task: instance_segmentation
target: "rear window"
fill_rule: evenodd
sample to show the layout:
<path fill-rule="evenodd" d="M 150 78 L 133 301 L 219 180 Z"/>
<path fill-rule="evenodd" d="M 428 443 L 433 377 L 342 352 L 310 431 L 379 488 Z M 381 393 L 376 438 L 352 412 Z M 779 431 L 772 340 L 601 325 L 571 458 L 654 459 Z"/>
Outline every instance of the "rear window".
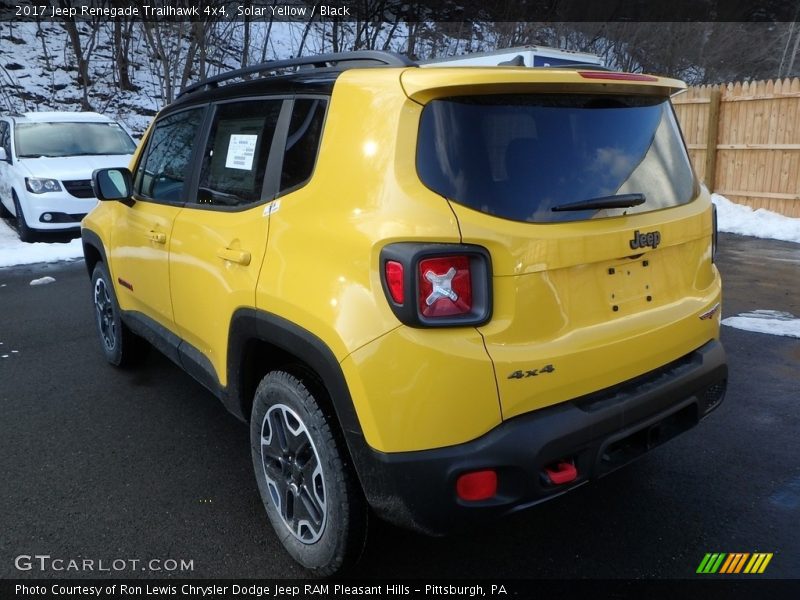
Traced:
<path fill-rule="evenodd" d="M 426 186 L 452 201 L 489 214 L 516 221 L 544 223 L 582 220 L 656 210 L 688 203 L 695 195 L 694 175 L 669 101 L 661 97 L 553 94 L 549 95 L 500 95 L 450 98 L 432 101 L 423 110 L 418 138 L 417 172 Z M 552 209 L 561 205 L 624 194 L 644 194 L 646 202 L 636 207 L 559 212 Z"/>

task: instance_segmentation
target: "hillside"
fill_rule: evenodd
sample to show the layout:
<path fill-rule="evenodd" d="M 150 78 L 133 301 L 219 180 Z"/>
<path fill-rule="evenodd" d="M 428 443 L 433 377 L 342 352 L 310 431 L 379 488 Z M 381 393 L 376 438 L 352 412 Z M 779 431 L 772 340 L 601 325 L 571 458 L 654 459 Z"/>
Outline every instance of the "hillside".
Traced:
<path fill-rule="evenodd" d="M 16 112 L 54 110 L 82 111 L 83 89 L 78 80 L 78 71 L 68 35 L 61 25 L 49 23 L 18 23 L 0 22 L 0 112 Z M 84 44 L 92 44 L 89 71 L 88 99 L 92 109 L 123 122 L 135 136 L 141 135 L 154 115 L 164 104 L 162 82 L 144 37 L 135 31 L 142 24 L 135 24 L 128 51 L 130 77 L 134 90 L 123 91 L 119 89 L 113 54 L 113 23 L 107 23 L 99 28 L 95 40 L 89 40 L 89 28 L 84 24 L 78 24 Z M 295 46 L 299 27 L 297 23 L 275 23 L 269 34 L 268 59 L 288 57 Z M 241 37 L 234 27 L 225 46 L 220 48 L 213 67 L 217 72 L 240 67 L 237 61 L 241 54 Z M 254 39 L 264 39 L 262 34 Z"/>

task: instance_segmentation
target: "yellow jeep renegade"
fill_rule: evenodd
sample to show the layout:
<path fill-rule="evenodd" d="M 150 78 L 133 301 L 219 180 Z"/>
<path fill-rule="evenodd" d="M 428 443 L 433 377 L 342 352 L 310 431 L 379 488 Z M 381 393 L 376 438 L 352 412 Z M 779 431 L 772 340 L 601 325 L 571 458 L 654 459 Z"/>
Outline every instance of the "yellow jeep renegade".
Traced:
<path fill-rule="evenodd" d="M 720 276 L 714 264 L 715 226 L 711 199 L 694 175 L 669 98 L 685 84 L 654 76 L 578 68 L 461 67 L 421 68 L 402 57 L 374 51 L 272 62 L 212 78 L 188 89 L 153 121 L 130 167 L 95 171 L 94 184 L 100 203 L 83 221 L 82 236 L 102 348 L 109 362 L 119 366 L 136 361 L 145 342 L 158 348 L 220 398 L 234 415 L 249 422 L 254 471 L 267 515 L 290 555 L 315 573 L 331 574 L 357 558 L 363 546 L 369 513 L 433 535 L 526 508 L 608 473 L 696 424 L 722 402 L 728 373 L 719 340 Z"/>

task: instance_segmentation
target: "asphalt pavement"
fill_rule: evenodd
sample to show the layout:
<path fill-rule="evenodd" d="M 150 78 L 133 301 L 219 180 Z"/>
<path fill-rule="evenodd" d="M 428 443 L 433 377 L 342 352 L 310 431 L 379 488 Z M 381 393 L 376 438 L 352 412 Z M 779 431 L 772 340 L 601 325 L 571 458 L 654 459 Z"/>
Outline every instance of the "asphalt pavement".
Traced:
<path fill-rule="evenodd" d="M 216 399 L 156 351 L 138 371 L 121 371 L 104 363 L 93 326 L 89 279 L 82 262 L 0 269 L 0 358 L 0 401 L 0 578 L 114 576 L 120 577 L 287 578 L 305 575 L 283 552 L 266 519 L 251 471 L 247 427 L 228 414 Z M 622 470 L 536 508 L 485 527 L 446 538 L 428 538 L 379 523 L 372 530 L 365 556 L 353 576 L 367 578 L 692 578 L 706 552 L 767 552 L 775 554 L 763 577 L 800 578 L 800 340 L 723 328 L 722 338 L 729 356 L 730 380 L 726 402 L 697 427 Z M 781 310 L 800 316 L 800 245 L 722 234 L 718 262 L 724 278 L 724 317 L 755 309 Z M 85 561 L 126 567 L 105 572 L 40 569 L 41 562 L 55 559 Z M 50 285 L 30 286 L 29 281 L 46 276 L 56 278 Z M 191 570 L 172 569 L 170 560 L 191 562 Z M 27 559 L 17 557 L 47 555 L 49 559 Z"/>

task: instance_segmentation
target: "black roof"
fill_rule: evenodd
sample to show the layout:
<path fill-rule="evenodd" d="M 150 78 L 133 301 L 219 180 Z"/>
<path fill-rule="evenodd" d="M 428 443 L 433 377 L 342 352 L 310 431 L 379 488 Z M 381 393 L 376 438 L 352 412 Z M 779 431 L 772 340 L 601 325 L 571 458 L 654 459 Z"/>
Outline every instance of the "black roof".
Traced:
<path fill-rule="evenodd" d="M 351 68 L 378 67 L 408 67 L 417 65 L 404 56 L 389 52 L 368 50 L 303 57 L 262 63 L 224 73 L 204 80 L 185 88 L 174 102 L 165 109 L 164 114 L 195 104 L 265 94 L 331 93 L 335 81 L 343 71 Z M 237 83 L 232 82 L 237 79 L 246 79 Z"/>
<path fill-rule="evenodd" d="M 323 73 L 297 73 L 265 78 L 261 78 L 227 85 L 180 96 L 163 110 L 161 114 L 167 114 L 195 104 L 202 104 L 216 101 L 262 95 L 322 94 L 329 95 L 332 91 L 334 83 L 342 71 Z"/>

